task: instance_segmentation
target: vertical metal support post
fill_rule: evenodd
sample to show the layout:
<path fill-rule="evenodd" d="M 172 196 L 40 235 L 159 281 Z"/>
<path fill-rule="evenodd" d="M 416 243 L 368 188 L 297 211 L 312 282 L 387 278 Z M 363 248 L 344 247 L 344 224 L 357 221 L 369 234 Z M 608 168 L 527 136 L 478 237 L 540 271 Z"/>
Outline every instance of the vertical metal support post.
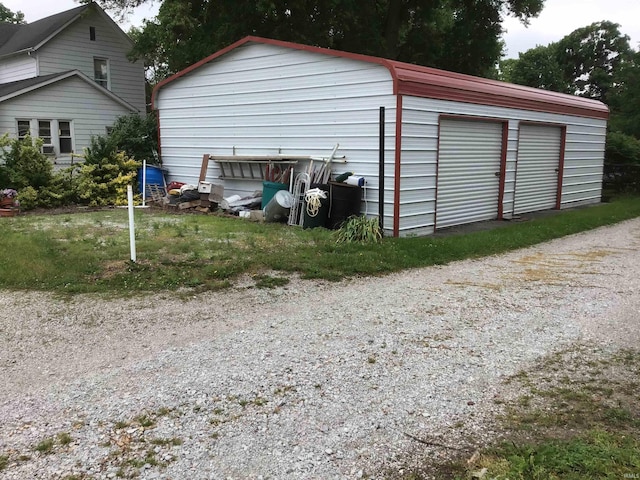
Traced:
<path fill-rule="evenodd" d="M 146 206 L 146 159 L 143 160 L 142 173 L 142 207 Z"/>
<path fill-rule="evenodd" d="M 378 181 L 379 183 L 378 190 L 379 195 L 378 206 L 379 225 L 382 230 L 384 227 L 384 201 L 385 193 L 384 195 L 385 181 L 385 106 L 380 106 L 379 129 L 379 166 Z"/>

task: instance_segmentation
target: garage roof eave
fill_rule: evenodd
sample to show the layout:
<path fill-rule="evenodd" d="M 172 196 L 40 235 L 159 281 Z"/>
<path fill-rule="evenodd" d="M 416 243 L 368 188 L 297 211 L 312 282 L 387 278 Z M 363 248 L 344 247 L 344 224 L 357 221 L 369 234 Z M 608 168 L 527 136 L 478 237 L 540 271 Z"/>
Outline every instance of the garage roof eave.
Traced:
<path fill-rule="evenodd" d="M 609 108 L 601 102 L 577 96 L 544 90 L 452 72 L 365 55 L 253 36 L 248 36 L 211 55 L 158 83 L 152 92 L 152 108 L 155 108 L 158 92 L 167 85 L 218 58 L 245 44 L 254 43 L 266 44 L 351 59 L 385 66 L 389 71 L 393 80 L 393 93 L 428 98 L 553 113 L 603 119 L 609 119 Z"/>

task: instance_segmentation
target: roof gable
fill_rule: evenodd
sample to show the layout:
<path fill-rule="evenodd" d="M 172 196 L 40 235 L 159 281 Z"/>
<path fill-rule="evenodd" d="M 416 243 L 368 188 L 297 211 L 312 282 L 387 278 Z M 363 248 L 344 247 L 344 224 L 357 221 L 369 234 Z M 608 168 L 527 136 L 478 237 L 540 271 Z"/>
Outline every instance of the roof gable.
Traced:
<path fill-rule="evenodd" d="M 57 82 L 70 78 L 75 77 L 83 81 L 103 95 L 108 97 L 133 112 L 137 112 L 138 110 L 118 96 L 101 86 L 78 70 L 68 71 L 11 82 L 0 85 L 0 103 L 22 95 L 24 95 Z"/>
<path fill-rule="evenodd" d="M 92 10 L 96 12 L 131 43 L 131 39 L 122 30 L 103 10 L 94 3 L 91 3 L 41 19 L 32 23 L 22 25 L 18 25 L 6 23 L 0 23 L 0 57 L 30 50 L 35 50 L 39 48 L 81 17 Z"/>
<path fill-rule="evenodd" d="M 253 43 L 265 44 L 351 59 L 385 66 L 390 72 L 394 82 L 394 94 L 407 95 L 444 100 L 571 115 L 607 119 L 609 115 L 608 107 L 601 102 L 595 100 L 493 80 L 370 56 L 252 36 L 249 36 L 213 54 L 177 73 L 161 82 L 154 88 L 152 96 L 153 107 L 158 91 L 170 83 L 243 45 Z"/>

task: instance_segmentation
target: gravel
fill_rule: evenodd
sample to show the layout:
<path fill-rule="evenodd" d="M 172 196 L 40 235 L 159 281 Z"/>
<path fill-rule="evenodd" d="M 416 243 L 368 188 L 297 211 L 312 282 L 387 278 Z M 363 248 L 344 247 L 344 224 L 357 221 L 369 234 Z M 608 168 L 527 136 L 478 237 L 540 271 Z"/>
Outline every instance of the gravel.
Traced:
<path fill-rule="evenodd" d="M 252 288 L 248 279 L 229 291 L 188 296 L 184 291 L 122 300 L 84 295 L 65 300 L 42 292 L 1 292 L 0 379 L 0 479 L 109 478 L 173 479 L 380 478 L 409 471 L 419 462 L 437 461 L 458 450 L 469 451 L 494 437 L 493 422 L 503 400 L 517 397 L 518 390 L 503 380 L 551 353 L 578 343 L 594 343 L 606 350 L 639 346 L 640 218 L 503 255 L 404 272 L 388 276 L 329 283 L 294 279 L 286 287 L 266 290 Z"/>

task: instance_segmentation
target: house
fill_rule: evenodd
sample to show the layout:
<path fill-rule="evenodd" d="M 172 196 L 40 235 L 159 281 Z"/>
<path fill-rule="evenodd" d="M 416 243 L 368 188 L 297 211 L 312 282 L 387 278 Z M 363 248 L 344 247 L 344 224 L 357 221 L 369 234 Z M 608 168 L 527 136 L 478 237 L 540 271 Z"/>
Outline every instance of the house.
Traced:
<path fill-rule="evenodd" d="M 0 134 L 8 133 L 12 137 L 22 138 L 28 135 L 42 138 L 44 142 L 43 150 L 58 167 L 68 165 L 72 160 L 72 153 L 81 154 L 93 135 L 105 134 L 118 116 L 146 112 L 144 68 L 142 62 L 130 62 L 126 56 L 132 46 L 132 41 L 108 15 L 94 2 L 24 25 L 0 23 Z"/>
<path fill-rule="evenodd" d="M 197 183 L 204 154 L 223 156 L 236 155 L 327 156 L 336 143 L 347 164 L 334 166 L 366 178 L 361 212 L 382 217 L 385 233 L 397 236 L 430 234 L 441 228 L 491 219 L 507 219 L 538 210 L 566 208 L 600 202 L 608 107 L 593 100 L 379 58 L 256 37 L 247 37 L 191 66 L 155 86 L 151 103 L 158 113 L 163 164 L 171 179 Z M 224 179 L 225 194 L 248 194 L 261 184 L 253 179 Z M 207 179 L 212 181 L 223 175 L 220 162 L 208 162 Z"/>

